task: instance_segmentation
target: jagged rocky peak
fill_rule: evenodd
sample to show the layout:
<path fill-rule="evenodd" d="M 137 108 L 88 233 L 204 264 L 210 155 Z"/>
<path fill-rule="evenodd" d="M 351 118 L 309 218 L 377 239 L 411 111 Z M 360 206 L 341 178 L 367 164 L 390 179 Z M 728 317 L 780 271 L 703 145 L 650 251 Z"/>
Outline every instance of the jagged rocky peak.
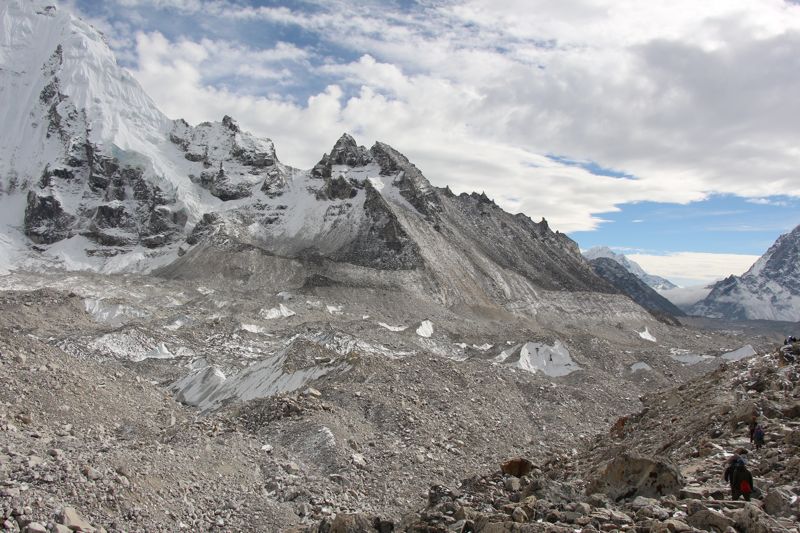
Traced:
<path fill-rule="evenodd" d="M 172 143 L 183 153 L 183 157 L 187 162 L 187 174 L 191 181 L 206 189 L 214 196 L 224 201 L 249 197 L 257 187 L 271 195 L 278 195 L 286 185 L 286 169 L 278 161 L 273 142 L 269 139 L 256 137 L 249 133 L 243 132 L 235 120 L 226 115 L 221 122 L 203 122 L 194 127 L 181 119 L 174 121 L 169 137 Z"/>
<path fill-rule="evenodd" d="M 599 258 L 607 258 L 615 261 L 655 290 L 663 290 L 672 289 L 678 286 L 663 277 L 647 273 L 637 262 L 631 260 L 623 254 L 614 252 L 612 249 L 606 246 L 596 246 L 583 253 L 584 257 L 590 261 Z"/>
<path fill-rule="evenodd" d="M 359 146 L 351 135 L 344 133 L 337 141 L 329 154 L 324 154 L 322 158 L 312 170 L 312 177 L 323 179 L 332 177 L 332 166 L 339 165 L 351 167 L 360 167 L 365 166 L 372 162 L 372 157 L 369 151 L 363 146 Z"/>
<path fill-rule="evenodd" d="M 430 221 L 436 222 L 442 209 L 442 203 L 436 190 L 417 167 L 410 162 L 407 157 L 387 144 L 377 141 L 370 150 L 374 160 L 380 167 L 382 175 L 397 175 L 393 185 L 398 187 L 402 196 Z"/>
<path fill-rule="evenodd" d="M 608 257 L 599 257 L 590 261 L 591 266 L 596 274 L 610 283 L 621 292 L 649 311 L 657 318 L 671 323 L 672 321 L 666 319 L 665 315 L 675 317 L 686 314 L 658 293 L 637 276 L 626 269 L 623 265 Z"/>

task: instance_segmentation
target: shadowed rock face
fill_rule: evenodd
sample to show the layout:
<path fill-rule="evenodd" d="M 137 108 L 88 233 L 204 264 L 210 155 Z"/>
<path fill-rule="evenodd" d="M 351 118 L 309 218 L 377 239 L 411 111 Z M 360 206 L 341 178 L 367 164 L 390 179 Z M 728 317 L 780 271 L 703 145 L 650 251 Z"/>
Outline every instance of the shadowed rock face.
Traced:
<path fill-rule="evenodd" d="M 659 294 L 649 286 L 612 259 L 601 257 L 590 262 L 595 273 L 613 285 L 621 292 L 649 311 L 656 313 L 661 313 L 673 316 L 685 316 L 685 313 Z"/>
<path fill-rule="evenodd" d="M 50 244 L 71 236 L 71 226 L 75 218 L 65 213 L 59 201 L 52 196 L 41 196 L 30 190 L 27 197 L 27 206 L 25 212 L 25 234 L 33 241 L 40 244 Z"/>

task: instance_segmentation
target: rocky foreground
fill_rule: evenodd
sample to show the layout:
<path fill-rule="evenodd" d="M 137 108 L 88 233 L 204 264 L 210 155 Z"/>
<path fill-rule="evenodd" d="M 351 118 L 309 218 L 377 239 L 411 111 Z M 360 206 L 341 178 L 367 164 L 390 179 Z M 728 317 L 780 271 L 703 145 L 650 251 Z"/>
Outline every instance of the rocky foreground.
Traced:
<path fill-rule="evenodd" d="M 525 458 L 510 459 L 496 471 L 463 480 L 458 487 L 431 486 L 427 507 L 395 523 L 362 514 L 341 515 L 300 531 L 326 533 L 389 531 L 431 532 L 550 532 L 599 531 L 676 532 L 707 531 L 734 533 L 798 532 L 800 481 L 800 366 L 778 352 L 722 367 L 712 373 L 668 391 L 643 398 L 644 409 L 636 415 L 620 418 L 606 435 L 599 436 L 572 453 L 556 455 L 538 466 Z M 755 498 L 750 502 L 730 500 L 730 491 L 721 477 L 728 458 L 735 453 L 745 455 L 755 478 Z M 755 451 L 749 443 L 747 421 L 757 415 L 768 433 L 766 447 Z"/>
<path fill-rule="evenodd" d="M 563 379 L 557 385 L 546 376 L 510 372 L 478 361 L 457 362 L 431 355 L 401 359 L 366 354 L 349 356 L 350 371 L 274 397 L 229 405 L 209 414 L 178 402 L 167 386 L 181 375 L 178 367 L 155 358 L 138 362 L 65 354 L 58 339 L 99 328 L 85 311 L 85 302 L 74 293 L 49 290 L 0 294 L 0 520 L 4 531 L 368 531 L 674 531 L 683 530 L 796 531 L 800 395 L 797 366 L 774 354 L 730 364 L 669 391 L 643 396 L 643 412 L 618 421 L 607 436 L 589 437 L 605 417 L 635 409 L 636 392 L 628 405 Z M 746 422 L 754 412 L 762 413 L 768 433 L 767 447 L 751 454 L 750 465 L 763 496 L 748 507 L 728 500 L 721 474 L 726 456 L 747 445 Z M 310 358 L 322 348 L 310 344 L 304 352 Z M 502 458 L 522 457 L 501 466 Z"/>

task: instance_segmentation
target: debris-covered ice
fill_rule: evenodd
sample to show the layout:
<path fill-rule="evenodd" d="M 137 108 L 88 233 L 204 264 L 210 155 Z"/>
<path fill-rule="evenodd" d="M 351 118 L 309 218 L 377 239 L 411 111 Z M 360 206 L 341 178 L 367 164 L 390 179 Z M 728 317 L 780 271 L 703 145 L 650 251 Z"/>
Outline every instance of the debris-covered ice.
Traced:
<path fill-rule="evenodd" d="M 737 361 L 757 354 L 752 345 L 748 344 L 736 350 L 726 353 L 721 356 L 724 359 L 732 361 Z"/>

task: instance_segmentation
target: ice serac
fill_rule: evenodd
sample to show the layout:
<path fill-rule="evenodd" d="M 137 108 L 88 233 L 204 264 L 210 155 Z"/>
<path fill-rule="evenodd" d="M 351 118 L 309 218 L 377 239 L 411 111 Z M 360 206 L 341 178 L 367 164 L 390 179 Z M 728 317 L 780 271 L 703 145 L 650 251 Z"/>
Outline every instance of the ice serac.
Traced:
<path fill-rule="evenodd" d="M 800 321 L 800 225 L 790 232 L 779 237 L 763 256 L 757 260 L 749 270 L 741 276 L 732 275 L 716 283 L 707 297 L 693 306 L 692 313 L 717 318 L 742 319 L 759 319 L 789 321 Z"/>
<path fill-rule="evenodd" d="M 605 257 L 599 257 L 590 261 L 593 269 L 596 274 L 609 282 L 637 303 L 658 317 L 663 318 L 667 316 L 685 316 L 685 313 L 628 270 L 615 260 Z"/>
<path fill-rule="evenodd" d="M 659 291 L 676 288 L 677 286 L 665 278 L 647 273 L 640 265 L 626 257 L 625 255 L 616 253 L 606 246 L 597 246 L 586 251 L 583 255 L 590 261 L 599 258 L 607 258 L 615 261 L 652 288 Z"/>

